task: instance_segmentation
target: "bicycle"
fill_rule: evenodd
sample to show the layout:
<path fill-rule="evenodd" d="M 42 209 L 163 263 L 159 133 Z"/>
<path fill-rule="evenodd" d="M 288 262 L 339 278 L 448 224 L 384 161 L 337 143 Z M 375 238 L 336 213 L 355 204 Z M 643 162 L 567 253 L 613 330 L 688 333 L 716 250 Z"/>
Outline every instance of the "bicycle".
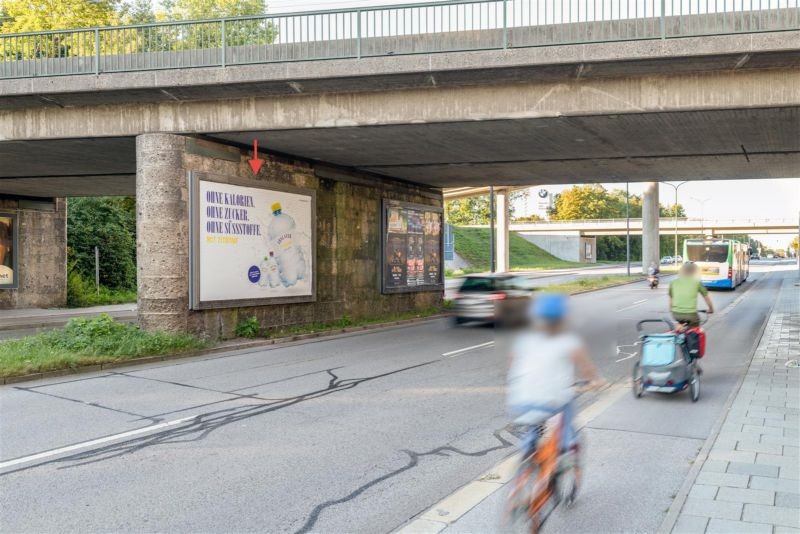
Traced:
<path fill-rule="evenodd" d="M 573 446 L 562 450 L 564 430 L 564 410 L 552 414 L 544 423 L 531 428 L 538 437 L 526 445 L 515 475 L 511 481 L 507 502 L 507 517 L 512 525 L 527 524 L 528 532 L 537 533 L 555 508 L 563 502 L 568 506 L 573 506 L 579 490 L 581 479 L 580 453 L 582 446 L 580 438 Z M 579 385 L 585 386 L 588 382 L 583 382 Z"/>

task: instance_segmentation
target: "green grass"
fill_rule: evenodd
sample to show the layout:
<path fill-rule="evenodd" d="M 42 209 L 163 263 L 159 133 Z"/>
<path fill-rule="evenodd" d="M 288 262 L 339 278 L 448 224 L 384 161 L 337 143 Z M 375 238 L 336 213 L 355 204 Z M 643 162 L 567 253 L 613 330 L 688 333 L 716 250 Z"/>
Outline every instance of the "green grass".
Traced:
<path fill-rule="evenodd" d="M 178 353 L 203 348 L 206 343 L 190 335 L 178 335 L 159 332 L 145 332 L 135 326 L 118 322 L 106 314 L 91 318 L 74 318 L 63 328 L 19 339 L 0 342 L 0 376 L 4 377 L 75 368 L 84 366 L 115 362 L 149 356 Z"/>
<path fill-rule="evenodd" d="M 629 277 L 626 275 L 605 275 L 582 278 L 569 282 L 558 284 L 553 284 L 542 288 L 542 291 L 554 292 L 572 294 L 585 291 L 601 289 L 623 283 L 643 280 L 646 277 L 639 275 L 633 275 Z"/>
<path fill-rule="evenodd" d="M 526 270 L 536 270 L 574 267 L 582 264 L 561 260 L 526 240 L 514 232 L 510 232 L 510 268 L 517 271 Z M 475 228 L 453 227 L 455 238 L 455 252 L 470 264 L 470 272 L 483 272 L 490 269 L 490 233 L 488 228 Z M 468 274 L 465 269 L 462 274 Z"/>
<path fill-rule="evenodd" d="M 131 303 L 135 303 L 137 299 L 137 292 L 134 290 L 122 289 L 111 289 L 104 286 L 100 286 L 99 293 L 93 282 L 88 281 L 75 271 L 71 271 L 68 275 L 67 286 L 67 306 L 76 308 L 118 304 Z"/>

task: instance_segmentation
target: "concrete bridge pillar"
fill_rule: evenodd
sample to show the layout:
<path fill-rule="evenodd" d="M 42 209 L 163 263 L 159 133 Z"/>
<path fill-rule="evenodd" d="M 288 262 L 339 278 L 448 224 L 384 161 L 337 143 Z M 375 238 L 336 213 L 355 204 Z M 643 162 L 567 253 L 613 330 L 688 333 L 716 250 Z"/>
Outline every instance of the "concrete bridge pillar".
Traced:
<path fill-rule="evenodd" d="M 642 272 L 646 274 L 648 268 L 651 262 L 660 263 L 659 218 L 659 191 L 658 182 L 648 182 L 643 195 L 642 216 Z"/>
<path fill-rule="evenodd" d="M 136 136 L 137 171 L 136 176 L 138 306 L 139 323 L 143 329 L 183 332 L 187 331 L 189 275 L 188 270 L 189 241 L 188 194 L 187 178 L 183 163 L 186 138 L 176 135 L 155 133 Z"/>
<path fill-rule="evenodd" d="M 509 191 L 505 189 L 501 189 L 496 192 L 496 211 L 497 215 L 496 224 L 496 268 L 497 272 L 508 272 L 510 268 L 509 254 L 510 246 L 509 221 L 510 217 L 509 200 Z"/>

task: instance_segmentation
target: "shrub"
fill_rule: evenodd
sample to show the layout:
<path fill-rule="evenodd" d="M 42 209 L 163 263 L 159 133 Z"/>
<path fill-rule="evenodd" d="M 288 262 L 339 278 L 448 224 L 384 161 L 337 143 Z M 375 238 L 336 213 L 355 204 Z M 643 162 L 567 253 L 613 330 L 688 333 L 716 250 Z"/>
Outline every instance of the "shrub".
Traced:
<path fill-rule="evenodd" d="M 110 289 L 101 285 L 99 294 L 93 281 L 90 281 L 83 276 L 71 265 L 67 277 L 67 305 L 70 307 L 83 307 L 136 302 L 137 294 L 135 290 L 127 289 Z"/>
<path fill-rule="evenodd" d="M 240 320 L 235 329 L 235 333 L 237 337 L 254 338 L 258 336 L 260 332 L 260 326 L 257 317 L 251 316 Z"/>
<path fill-rule="evenodd" d="M 129 198 L 71 198 L 68 203 L 68 249 L 69 259 L 75 271 L 87 280 L 93 280 L 95 271 L 95 256 L 94 247 L 98 245 L 100 253 L 100 281 L 102 285 L 112 289 L 136 289 L 136 247 L 134 202 Z"/>

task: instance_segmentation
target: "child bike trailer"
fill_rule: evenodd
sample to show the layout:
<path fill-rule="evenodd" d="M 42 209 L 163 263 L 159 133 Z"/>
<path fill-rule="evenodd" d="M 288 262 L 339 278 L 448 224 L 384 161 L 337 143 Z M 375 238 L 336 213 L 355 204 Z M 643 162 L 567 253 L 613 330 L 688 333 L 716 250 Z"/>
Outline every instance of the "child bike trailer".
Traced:
<path fill-rule="evenodd" d="M 638 398 L 642 396 L 645 391 L 665 393 L 673 393 L 689 389 L 692 402 L 699 400 L 700 385 L 694 360 L 685 349 L 685 339 L 683 334 L 670 332 L 655 334 L 640 334 L 640 343 L 639 360 L 635 365 L 633 371 L 633 394 Z M 641 333 L 640 325 L 648 321 L 642 321 L 637 326 Z"/>

